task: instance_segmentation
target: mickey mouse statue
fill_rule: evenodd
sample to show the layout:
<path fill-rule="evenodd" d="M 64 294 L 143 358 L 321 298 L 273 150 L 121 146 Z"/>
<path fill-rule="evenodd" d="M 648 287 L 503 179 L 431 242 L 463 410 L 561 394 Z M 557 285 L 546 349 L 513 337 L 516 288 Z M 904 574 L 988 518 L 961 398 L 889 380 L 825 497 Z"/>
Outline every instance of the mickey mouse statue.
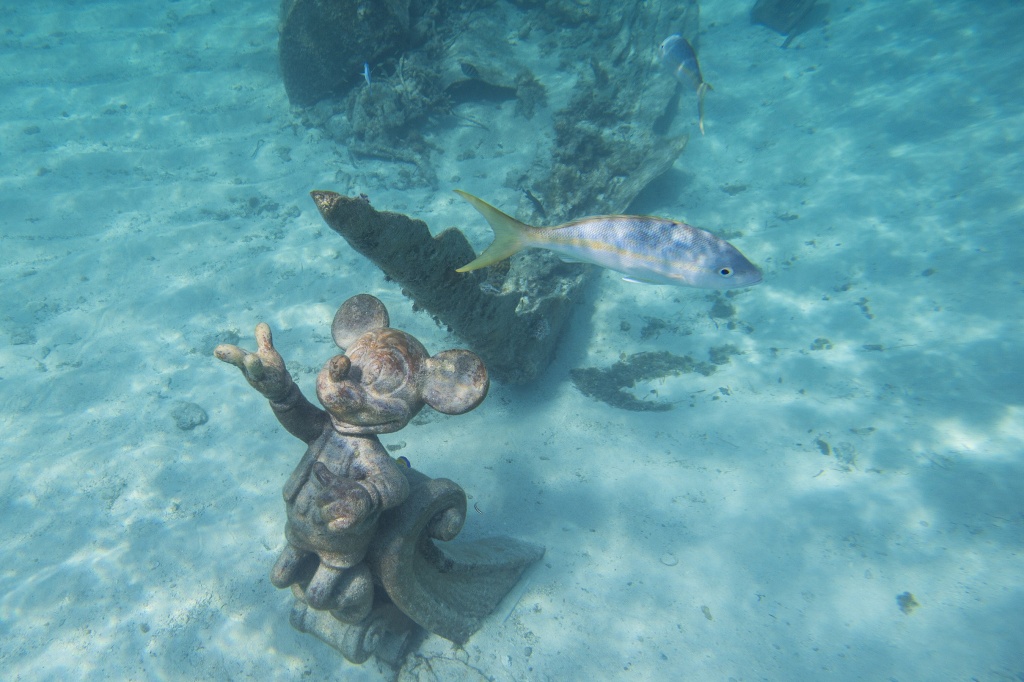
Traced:
<path fill-rule="evenodd" d="M 451 416 L 471 411 L 481 403 L 490 387 L 487 372 L 478 355 L 466 350 L 447 350 L 431 357 L 421 343 L 407 333 L 388 327 L 389 316 L 382 302 L 364 293 L 347 300 L 337 311 L 332 326 L 333 340 L 344 352 L 329 359 L 317 377 L 316 392 L 324 410 L 312 405 L 293 381 L 273 343 L 269 326 L 261 322 L 256 328 L 257 351 L 253 354 L 233 345 L 219 345 L 214 352 L 217 358 L 240 368 L 250 384 L 268 399 L 280 424 L 309 447 L 284 487 L 287 544 L 270 574 L 276 588 L 291 587 L 297 600 L 291 623 L 339 648 L 349 660 L 360 663 L 376 651 L 387 631 L 407 631 L 413 622 L 454 641 L 463 642 L 516 582 L 525 568 L 541 557 L 544 549 L 508 538 L 478 540 L 458 552 L 444 554 L 430 540 L 452 540 L 465 522 L 466 501 L 463 490 L 447 479 L 431 479 L 392 458 L 376 436 L 402 429 L 426 405 Z M 384 587 L 385 595 L 375 594 L 375 583 Z"/>

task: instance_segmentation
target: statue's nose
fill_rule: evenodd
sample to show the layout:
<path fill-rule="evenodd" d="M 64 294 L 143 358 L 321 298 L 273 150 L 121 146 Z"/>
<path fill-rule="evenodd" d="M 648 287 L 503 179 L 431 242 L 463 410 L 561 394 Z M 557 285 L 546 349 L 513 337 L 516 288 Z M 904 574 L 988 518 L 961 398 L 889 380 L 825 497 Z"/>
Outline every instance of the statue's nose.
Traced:
<path fill-rule="evenodd" d="M 333 382 L 340 382 L 346 378 L 351 368 L 351 361 L 346 355 L 336 355 L 329 361 L 328 372 Z"/>

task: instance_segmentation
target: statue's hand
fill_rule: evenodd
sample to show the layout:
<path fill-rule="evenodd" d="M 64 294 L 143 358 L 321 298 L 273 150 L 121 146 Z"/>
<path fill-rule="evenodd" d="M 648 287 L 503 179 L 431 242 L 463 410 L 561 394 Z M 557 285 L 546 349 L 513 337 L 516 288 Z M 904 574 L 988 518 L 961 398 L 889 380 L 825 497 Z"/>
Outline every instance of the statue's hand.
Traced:
<path fill-rule="evenodd" d="M 267 323 L 259 323 L 256 328 L 255 335 L 258 350 L 253 354 L 234 345 L 228 344 L 218 345 L 213 352 L 217 358 L 239 368 L 250 385 L 271 401 L 280 401 L 286 397 L 293 383 L 282 358 L 273 345 L 271 331 Z"/>
<path fill-rule="evenodd" d="M 313 472 L 324 488 L 318 500 L 321 516 L 331 531 L 341 531 L 348 530 L 364 521 L 372 511 L 372 499 L 367 491 L 354 480 L 333 474 L 322 462 L 316 462 Z"/>

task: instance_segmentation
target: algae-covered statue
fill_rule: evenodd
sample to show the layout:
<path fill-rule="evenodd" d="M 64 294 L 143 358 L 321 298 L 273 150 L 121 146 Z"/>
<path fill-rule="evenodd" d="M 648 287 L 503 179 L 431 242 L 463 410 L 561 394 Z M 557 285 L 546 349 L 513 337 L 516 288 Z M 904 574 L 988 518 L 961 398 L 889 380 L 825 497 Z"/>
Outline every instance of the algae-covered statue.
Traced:
<path fill-rule="evenodd" d="M 466 350 L 448 350 L 433 356 L 411 335 L 388 327 L 389 317 L 383 303 L 370 295 L 358 295 L 342 304 L 332 323 L 332 338 L 345 352 L 329 359 L 317 377 L 316 392 L 324 410 L 307 401 L 273 345 L 270 327 L 261 322 L 256 329 L 257 352 L 251 353 L 232 345 L 217 346 L 215 356 L 240 368 L 250 384 L 268 399 L 280 424 L 309 447 L 284 487 L 287 544 L 272 569 L 271 582 L 278 588 L 291 587 L 297 601 L 291 619 L 298 629 L 311 632 L 338 649 L 352 662 L 362 662 L 375 652 L 394 664 L 414 623 L 455 642 L 463 642 L 544 550 L 506 537 L 452 545 L 451 551 L 443 551 L 430 540 L 451 541 L 465 523 L 466 497 L 461 488 L 447 479 L 432 479 L 391 457 L 376 436 L 401 429 L 426 405 L 451 416 L 469 412 L 485 398 L 490 382 L 480 357 Z"/>

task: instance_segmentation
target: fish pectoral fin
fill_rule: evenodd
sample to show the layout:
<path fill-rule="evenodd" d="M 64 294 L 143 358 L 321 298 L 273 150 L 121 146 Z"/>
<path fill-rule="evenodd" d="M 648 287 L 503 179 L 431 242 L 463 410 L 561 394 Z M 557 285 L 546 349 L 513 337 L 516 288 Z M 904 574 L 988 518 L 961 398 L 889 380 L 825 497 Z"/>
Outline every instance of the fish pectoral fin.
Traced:
<path fill-rule="evenodd" d="M 531 227 L 515 219 L 476 197 L 460 190 L 453 190 L 480 212 L 490 225 L 494 233 L 494 240 L 477 258 L 465 265 L 456 269 L 456 272 L 463 273 L 483 268 L 508 258 L 530 244 L 524 235 Z"/>
<path fill-rule="evenodd" d="M 627 276 L 623 276 L 622 280 L 626 282 L 641 284 L 656 284 L 660 283 L 650 280 L 646 280 L 638 278 Z"/>
<path fill-rule="evenodd" d="M 559 260 L 564 263 L 571 264 L 580 264 L 586 262 L 584 261 L 566 256 L 558 255 Z"/>

